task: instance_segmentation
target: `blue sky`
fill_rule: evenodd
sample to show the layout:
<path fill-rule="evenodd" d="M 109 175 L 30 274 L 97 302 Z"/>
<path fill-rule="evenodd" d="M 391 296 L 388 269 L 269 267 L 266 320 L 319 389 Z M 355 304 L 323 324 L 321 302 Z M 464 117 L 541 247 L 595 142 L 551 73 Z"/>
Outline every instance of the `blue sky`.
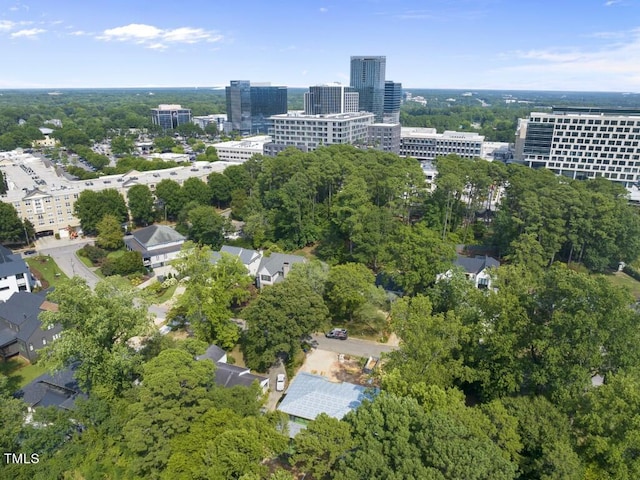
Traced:
<path fill-rule="evenodd" d="M 0 88 L 129 87 L 204 86 L 226 85 L 233 78 L 299 87 L 335 81 L 348 83 L 350 55 L 387 55 L 387 79 L 402 82 L 405 88 L 518 89 L 640 92 L 640 0 L 254 0 L 234 1 L 198 0 L 144 1 L 100 0 L 24 1 L 0 0 Z"/>

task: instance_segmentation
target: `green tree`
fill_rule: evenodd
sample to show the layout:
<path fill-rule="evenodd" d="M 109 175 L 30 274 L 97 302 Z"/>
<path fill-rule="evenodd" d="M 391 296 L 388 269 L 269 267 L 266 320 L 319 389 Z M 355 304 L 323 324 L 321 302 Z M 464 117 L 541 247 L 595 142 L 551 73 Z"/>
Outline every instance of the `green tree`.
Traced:
<path fill-rule="evenodd" d="M 181 255 L 174 264 L 180 275 L 188 279 L 185 291 L 169 316 L 181 315 L 190 322 L 199 338 L 209 343 L 215 343 L 223 348 L 232 348 L 239 339 L 239 328 L 231 321 L 232 313 L 231 308 L 248 298 L 251 279 L 247 274 L 246 268 L 240 263 L 239 259 L 223 252 L 215 263 L 211 262 L 212 252 L 208 246 L 197 246 L 187 243 Z"/>
<path fill-rule="evenodd" d="M 171 137 L 167 136 L 161 137 L 156 137 L 153 142 L 156 151 L 161 153 L 166 152 L 170 152 L 176 145 L 175 140 Z"/>
<path fill-rule="evenodd" d="M 228 206 L 231 199 L 231 180 L 223 174 L 215 172 L 208 175 L 207 182 L 211 192 L 211 200 L 220 208 Z"/>
<path fill-rule="evenodd" d="M 18 216 L 17 212 L 12 204 L 3 202 L 0 202 L 0 242 L 5 243 L 16 243 L 22 241 L 24 238 L 24 231 L 22 222 Z"/>
<path fill-rule="evenodd" d="M 79 218 L 82 229 L 85 234 L 92 235 L 97 233 L 97 225 L 106 214 L 113 215 L 119 223 L 125 223 L 128 219 L 128 210 L 124 199 L 120 193 L 114 189 L 108 189 L 97 192 L 92 190 L 85 190 L 81 192 L 74 205 L 74 215 Z"/>
<path fill-rule="evenodd" d="M 97 232 L 96 245 L 101 248 L 108 250 L 117 250 L 123 247 L 124 243 L 123 238 L 123 234 L 121 224 L 115 216 L 107 214 L 100 221 L 96 226 Z"/>
<path fill-rule="evenodd" d="M 131 154 L 135 148 L 135 144 L 132 138 L 125 136 L 119 135 L 111 138 L 111 149 L 112 153 L 116 155 Z"/>
<path fill-rule="evenodd" d="M 65 334 L 57 340 L 46 346 L 41 356 L 42 361 L 55 370 L 79 361 L 76 376 L 84 390 L 98 394 L 117 395 L 130 386 L 138 369 L 140 362 L 140 356 L 127 342 L 130 338 L 150 332 L 151 326 L 144 300 L 140 298 L 140 291 L 121 279 L 106 279 L 98 283 L 92 292 L 84 280 L 76 277 L 59 283 L 47 298 L 58 306 L 57 311 L 45 311 L 41 315 L 44 326 L 61 324 Z"/>
<path fill-rule="evenodd" d="M 217 213 L 214 207 L 203 205 L 199 205 L 189 209 L 186 213 L 186 221 L 185 219 L 187 234 L 190 239 L 198 243 L 210 246 L 217 251 L 223 244 L 226 232 L 231 228 L 228 220 Z"/>
<path fill-rule="evenodd" d="M 317 479 L 326 478 L 335 469 L 336 464 L 356 445 L 351 433 L 351 428 L 348 423 L 338 420 L 323 413 L 320 415 L 295 437 L 294 442 L 295 453 L 290 460 L 297 468 Z"/>
<path fill-rule="evenodd" d="M 339 265 L 332 267 L 329 271 L 325 293 L 325 298 L 330 312 L 335 319 L 348 320 L 353 320 L 355 312 L 371 300 L 376 289 L 374 284 L 375 278 L 373 274 L 364 265 L 355 263 L 346 263 L 348 264 Z"/>
<path fill-rule="evenodd" d="M 152 193 L 147 185 L 133 185 L 127 193 L 128 206 L 134 223 L 139 226 L 146 226 L 153 222 L 154 216 L 154 201 Z"/>
<path fill-rule="evenodd" d="M 197 177 L 192 177 L 185 180 L 182 186 L 181 194 L 184 202 L 186 203 L 195 202 L 201 205 L 210 205 L 211 201 L 211 191 L 208 185 Z"/>
<path fill-rule="evenodd" d="M 156 186 L 155 195 L 162 203 L 163 207 L 159 213 L 162 214 L 169 218 L 175 219 L 181 211 L 183 206 L 183 197 L 181 191 L 181 186 L 175 181 L 168 179 L 162 179 Z"/>
<path fill-rule="evenodd" d="M 311 287 L 303 283 L 296 283 L 286 280 L 264 289 L 257 298 L 243 311 L 243 315 L 248 325 L 244 346 L 245 357 L 248 365 L 256 370 L 263 371 L 276 361 L 279 356 L 288 361 L 292 361 L 301 348 L 301 342 L 304 337 L 317 330 L 328 322 L 329 314 L 321 296 L 314 292 Z"/>

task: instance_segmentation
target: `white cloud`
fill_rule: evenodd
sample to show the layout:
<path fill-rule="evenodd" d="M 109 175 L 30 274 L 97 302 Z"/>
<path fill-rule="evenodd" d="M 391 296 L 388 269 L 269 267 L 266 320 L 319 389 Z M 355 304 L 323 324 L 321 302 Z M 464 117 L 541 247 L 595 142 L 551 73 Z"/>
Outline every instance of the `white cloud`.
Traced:
<path fill-rule="evenodd" d="M 604 6 L 608 7 L 611 6 L 615 5 L 620 3 L 620 0 L 609 0 L 605 2 Z"/>
<path fill-rule="evenodd" d="M 9 31 L 13 29 L 16 25 L 14 22 L 6 20 L 0 20 L 0 32 L 5 31 Z"/>
<path fill-rule="evenodd" d="M 564 83 L 567 90 L 577 86 L 581 90 L 589 89 L 596 90 L 637 90 L 640 77 L 640 28 L 616 34 L 611 33 L 606 36 L 600 36 L 602 43 L 590 48 L 553 48 L 511 52 L 503 57 L 512 62 L 516 60 L 517 64 L 496 70 L 501 74 L 514 74 L 523 75 L 530 81 Z M 606 42 L 607 38 L 623 39 L 614 43 Z"/>
<path fill-rule="evenodd" d="M 20 37 L 34 38 L 38 36 L 40 34 L 46 32 L 46 30 L 42 29 L 34 28 L 32 29 L 27 29 L 21 30 L 11 33 L 11 38 L 22 38 Z"/>
<path fill-rule="evenodd" d="M 95 38 L 105 41 L 113 41 L 128 42 L 142 45 L 149 49 L 162 50 L 168 48 L 167 44 L 193 44 L 203 42 L 216 42 L 222 40 L 223 36 L 200 28 L 182 27 L 174 29 L 161 29 L 152 25 L 140 24 L 129 24 L 129 25 L 108 29 Z"/>
<path fill-rule="evenodd" d="M 69 32 L 69 35 L 76 36 L 83 36 L 88 34 L 88 33 L 82 30 L 75 30 L 77 31 Z"/>
<path fill-rule="evenodd" d="M 328 8 L 322 7 L 320 9 L 319 7 L 319 11 L 320 13 L 324 13 L 328 12 Z"/>

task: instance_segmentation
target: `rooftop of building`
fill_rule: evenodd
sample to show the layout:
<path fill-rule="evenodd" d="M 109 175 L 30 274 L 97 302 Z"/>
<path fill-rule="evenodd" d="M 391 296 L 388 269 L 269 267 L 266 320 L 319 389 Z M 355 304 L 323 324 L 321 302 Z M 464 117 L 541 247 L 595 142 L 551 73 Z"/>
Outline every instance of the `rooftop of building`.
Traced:
<path fill-rule="evenodd" d="M 189 109 L 184 107 L 183 107 L 179 104 L 160 104 L 157 109 L 152 109 L 155 110 L 172 110 Z"/>
<path fill-rule="evenodd" d="M 137 171 L 131 171 L 124 174 L 108 175 L 90 180 L 73 180 L 68 178 L 63 171 L 61 166 L 53 164 L 50 160 L 17 150 L 6 152 L 0 152 L 0 167 L 5 175 L 8 186 L 8 192 L 0 197 L 3 202 L 17 202 L 36 189 L 42 196 L 53 195 L 66 195 L 77 194 L 86 189 L 98 191 L 110 188 L 116 188 L 127 187 L 136 184 L 156 184 L 164 179 L 176 180 L 180 183 L 191 177 L 205 177 L 212 172 L 222 172 L 231 162 L 196 162 L 183 166 L 166 169 L 141 172 Z"/>
<path fill-rule="evenodd" d="M 467 140 L 483 141 L 485 137 L 475 132 L 465 132 L 451 131 L 447 130 L 442 133 L 437 133 L 437 129 L 433 128 L 403 127 L 401 130 L 401 137 L 428 138 L 456 139 Z"/>
<path fill-rule="evenodd" d="M 306 114 L 302 111 L 290 111 L 289 113 L 274 115 L 269 118 L 274 119 L 292 119 L 296 118 L 305 119 L 329 119 L 346 120 L 367 117 L 374 117 L 373 113 L 363 111 L 359 112 L 338 113 L 328 114 Z"/>
<path fill-rule="evenodd" d="M 213 148 L 233 148 L 256 149 L 262 151 L 264 144 L 272 141 L 271 137 L 267 135 L 261 135 L 259 136 L 247 137 L 240 140 L 235 140 L 217 143 L 213 144 Z"/>

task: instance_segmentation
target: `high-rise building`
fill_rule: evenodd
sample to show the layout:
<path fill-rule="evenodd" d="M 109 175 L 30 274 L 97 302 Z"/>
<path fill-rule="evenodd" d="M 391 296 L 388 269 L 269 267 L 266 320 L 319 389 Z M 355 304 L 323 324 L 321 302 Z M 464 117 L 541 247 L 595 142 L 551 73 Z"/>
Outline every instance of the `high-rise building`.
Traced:
<path fill-rule="evenodd" d="M 384 109 L 383 111 L 385 123 L 400 123 L 400 109 L 402 97 L 402 85 L 403 84 L 391 81 L 385 81 Z"/>
<path fill-rule="evenodd" d="M 384 103 L 385 97 L 385 80 L 386 60 L 385 56 L 351 56 L 350 84 L 359 94 L 359 98 L 360 110 L 373 113 L 375 117 L 375 122 L 383 122 Z"/>
<path fill-rule="evenodd" d="M 238 131 L 243 134 L 258 133 L 267 133 L 269 126 L 269 117 L 287 112 L 287 88 L 283 86 L 273 86 L 266 84 L 252 84 L 246 80 L 236 80 L 230 82 L 230 86 L 226 87 L 227 115 L 231 130 Z"/>
<path fill-rule="evenodd" d="M 359 110 L 359 95 L 353 88 L 336 83 L 332 84 L 320 85 L 309 87 L 309 91 L 304 94 L 304 113 L 311 115 L 324 115 L 328 114 L 358 112 Z"/>
<path fill-rule="evenodd" d="M 155 125 L 159 125 L 163 130 L 174 129 L 178 126 L 184 124 L 191 122 L 191 110 L 175 104 L 162 104 L 157 107 L 159 108 L 152 109 L 152 123 Z"/>
<path fill-rule="evenodd" d="M 640 178 L 640 109 L 628 109 L 578 107 L 554 107 L 552 112 L 532 112 L 527 119 L 519 122 L 519 129 L 516 139 L 516 159 L 533 168 L 547 168 L 557 174 L 576 179 L 603 177 L 630 187 L 636 185 Z"/>

